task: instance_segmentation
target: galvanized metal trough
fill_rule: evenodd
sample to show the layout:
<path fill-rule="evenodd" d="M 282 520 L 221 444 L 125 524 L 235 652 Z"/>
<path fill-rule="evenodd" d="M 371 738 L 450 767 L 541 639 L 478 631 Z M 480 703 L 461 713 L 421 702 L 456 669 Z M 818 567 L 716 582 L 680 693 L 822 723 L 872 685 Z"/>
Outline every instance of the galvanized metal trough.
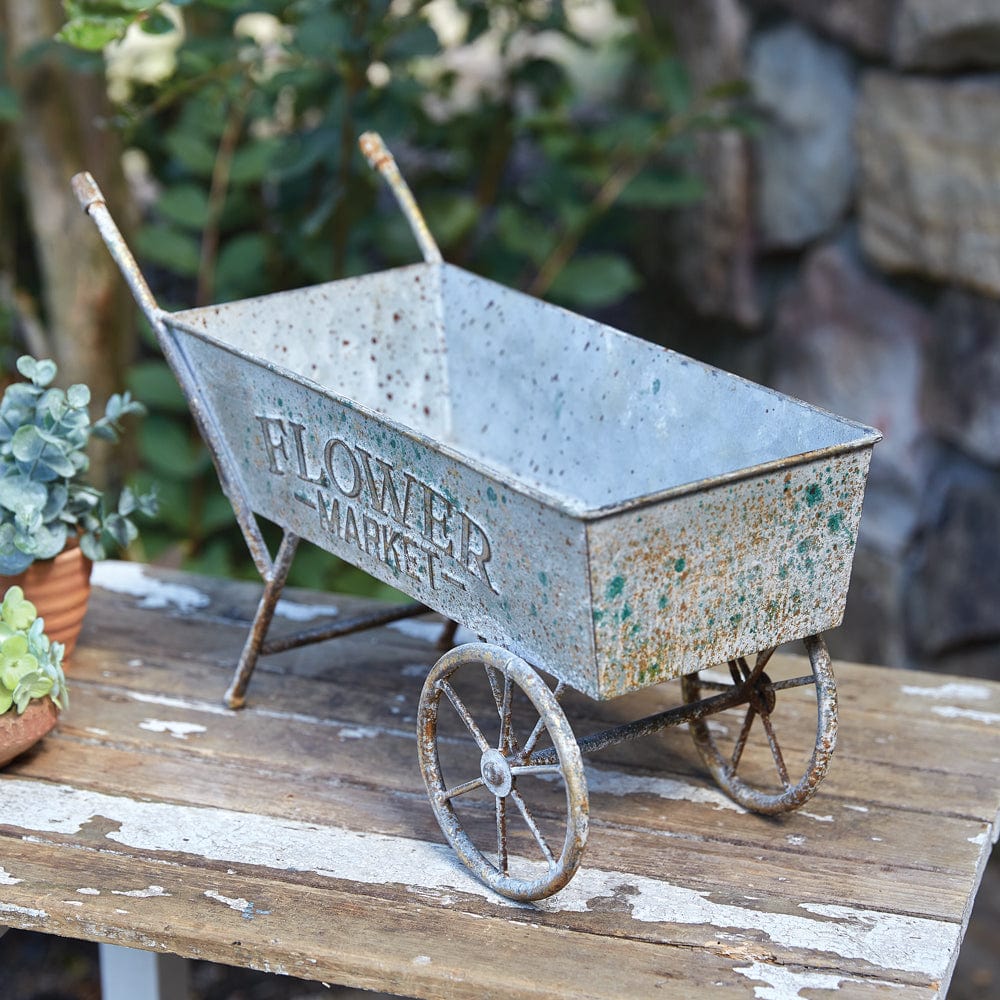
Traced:
<path fill-rule="evenodd" d="M 576 871 L 586 838 L 588 805 L 581 755 L 677 723 L 688 722 L 703 758 L 723 788 L 746 807 L 776 813 L 804 803 L 825 773 L 836 734 L 836 695 L 828 656 L 819 634 L 842 621 L 870 457 L 878 432 L 443 263 L 411 202 L 407 207 L 427 259 L 420 264 L 274 295 L 174 313 L 159 310 L 89 174 L 73 181 L 154 329 L 200 425 L 266 586 L 227 700 L 239 706 L 258 656 L 433 609 L 482 638 L 448 651 L 429 673 L 419 711 L 418 750 L 432 806 L 447 837 L 466 865 L 496 890 L 515 899 L 537 899 L 559 890 Z M 268 642 L 266 633 L 299 539 L 306 538 L 408 594 L 419 602 Z M 682 706 L 577 741 L 557 700 L 565 686 L 603 700 L 682 676 Z M 779 690 L 806 687 L 817 696 L 817 727 L 802 778 L 792 776 L 771 722 Z M 764 670 L 774 646 L 804 638 L 813 675 L 775 682 Z M 737 775 L 756 719 L 776 777 L 771 789 Z M 732 749 L 723 750 L 706 717 L 737 707 L 740 713 Z M 280 524 L 285 538 L 272 560 L 255 516 Z M 486 692 L 486 719 L 476 716 L 476 692 L 461 693 L 470 676 Z M 408 198 L 387 153 L 372 157 Z M 458 743 L 472 756 L 444 765 Z M 465 741 L 444 735 L 446 713 Z M 724 679 L 698 672 L 728 663 Z M 542 804 L 529 806 L 527 788 L 534 786 Z M 553 692 L 536 667 L 558 681 Z"/>

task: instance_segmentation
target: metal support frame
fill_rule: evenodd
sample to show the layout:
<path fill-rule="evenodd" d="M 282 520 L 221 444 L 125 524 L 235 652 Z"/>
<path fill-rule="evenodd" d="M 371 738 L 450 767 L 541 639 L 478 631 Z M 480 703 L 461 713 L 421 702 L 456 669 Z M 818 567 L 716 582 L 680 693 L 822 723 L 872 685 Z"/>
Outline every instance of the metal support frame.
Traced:
<path fill-rule="evenodd" d="M 89 173 L 79 173 L 72 178 L 72 187 L 83 210 L 91 217 L 138 304 L 153 329 L 160 347 L 186 398 L 199 431 L 211 454 L 223 491 L 230 501 L 251 556 L 264 582 L 264 590 L 232 679 L 224 697 L 229 708 L 238 709 L 245 703 L 245 692 L 259 657 L 430 612 L 424 605 L 414 604 L 388 609 L 267 642 L 266 637 L 297 548 L 299 537 L 285 530 L 276 556 L 272 559 L 235 463 L 214 416 L 206 405 L 199 376 L 183 348 L 166 323 L 167 313 L 159 307 L 120 231 L 113 219 L 98 185 Z"/>
<path fill-rule="evenodd" d="M 99 943 L 99 958 L 102 1000 L 189 1000 L 189 964 L 187 959 L 171 954 L 144 951 L 112 944 Z"/>
<path fill-rule="evenodd" d="M 757 696 L 757 681 L 763 678 L 763 669 L 772 651 L 768 651 L 767 655 L 761 657 L 750 675 L 741 683 L 720 694 L 682 705 L 578 739 L 577 743 L 582 754 L 589 755 L 629 741 L 645 737 L 667 728 L 693 722 L 741 705 L 750 705 Z M 775 682 L 766 679 L 766 689 L 771 692 L 815 684 L 812 674 Z M 551 747 L 531 753 L 528 763 L 534 766 L 550 765 L 558 762 L 556 751 Z"/>

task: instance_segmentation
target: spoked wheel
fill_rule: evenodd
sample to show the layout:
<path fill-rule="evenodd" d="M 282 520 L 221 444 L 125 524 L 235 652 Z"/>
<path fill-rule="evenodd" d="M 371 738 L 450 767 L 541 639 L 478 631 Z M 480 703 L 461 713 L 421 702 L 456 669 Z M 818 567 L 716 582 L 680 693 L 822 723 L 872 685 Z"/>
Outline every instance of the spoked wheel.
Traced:
<path fill-rule="evenodd" d="M 689 724 L 699 754 L 721 788 L 744 808 L 766 814 L 777 814 L 797 808 L 813 795 L 828 769 L 836 741 L 837 717 L 836 689 L 829 654 L 820 635 L 804 639 L 812 670 L 812 674 L 775 681 L 764 671 L 774 650 L 759 653 L 752 668 L 744 657 L 728 662 L 730 681 L 695 673 L 682 677 L 682 691 L 686 704 L 738 686 L 745 688 L 748 701 L 723 715 L 700 719 Z M 797 697 L 801 703 L 787 705 L 789 716 L 809 714 L 802 702 L 807 688 L 816 697 L 815 741 L 801 777 L 795 766 L 795 747 L 779 742 L 774 723 L 776 704 Z M 807 737 L 812 738 L 811 725 Z"/>
<path fill-rule="evenodd" d="M 543 898 L 563 888 L 577 870 L 585 846 L 588 824 L 588 797 L 579 748 L 557 700 L 562 684 L 553 692 L 527 662 L 491 644 L 475 643 L 452 648 L 434 665 L 425 682 L 419 705 L 418 738 L 420 764 L 434 813 L 448 841 L 467 867 L 492 889 L 512 899 L 525 901 Z M 532 754 L 544 754 L 544 763 L 532 762 Z"/>

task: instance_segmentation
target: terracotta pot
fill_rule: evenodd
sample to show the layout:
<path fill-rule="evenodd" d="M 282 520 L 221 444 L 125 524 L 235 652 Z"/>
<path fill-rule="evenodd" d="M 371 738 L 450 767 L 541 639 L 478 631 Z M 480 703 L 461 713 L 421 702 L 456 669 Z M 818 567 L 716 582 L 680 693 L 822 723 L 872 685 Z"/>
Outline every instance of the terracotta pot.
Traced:
<path fill-rule="evenodd" d="M 0 577 L 0 596 L 9 587 L 15 585 L 21 586 L 27 599 L 34 604 L 40 617 L 45 619 L 45 631 L 49 638 L 65 644 L 65 659 L 69 658 L 77 641 L 89 600 L 92 562 L 84 556 L 75 538 L 67 547 L 53 559 L 33 563 L 26 571 L 15 576 Z"/>
<path fill-rule="evenodd" d="M 58 711 L 51 699 L 47 697 L 41 700 L 32 701 L 21 716 L 13 708 L 0 717 L 0 767 L 4 766 L 32 746 L 48 733 L 55 726 L 58 719 Z"/>

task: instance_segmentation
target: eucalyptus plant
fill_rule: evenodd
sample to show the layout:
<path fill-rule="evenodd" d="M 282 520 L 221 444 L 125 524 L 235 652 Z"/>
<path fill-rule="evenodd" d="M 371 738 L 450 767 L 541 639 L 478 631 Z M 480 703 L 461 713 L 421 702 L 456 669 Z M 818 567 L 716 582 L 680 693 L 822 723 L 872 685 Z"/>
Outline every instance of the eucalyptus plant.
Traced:
<path fill-rule="evenodd" d="M 64 674 L 61 666 L 64 652 L 63 644 L 50 641 L 44 630 L 44 620 L 38 617 L 34 605 L 26 599 L 21 587 L 13 586 L 6 591 L 0 609 L 0 717 L 14 708 L 21 715 L 32 700 L 50 697 L 59 710 L 68 706 L 68 696 Z"/>
<path fill-rule="evenodd" d="M 77 534 L 84 554 L 91 559 L 104 558 L 113 547 L 126 548 L 139 534 L 131 515 L 157 513 L 155 492 L 139 495 L 126 486 L 113 508 L 102 492 L 82 481 L 90 465 L 86 449 L 92 437 L 118 441 L 123 416 L 146 412 L 127 392 L 110 396 L 102 417 L 92 423 L 89 412 L 90 390 L 81 383 L 64 390 L 51 385 L 58 371 L 54 362 L 25 355 L 17 360 L 17 368 L 26 381 L 10 384 L 0 401 L 0 575 L 16 575 L 38 560 L 50 559 L 63 550 L 71 533 Z"/>

